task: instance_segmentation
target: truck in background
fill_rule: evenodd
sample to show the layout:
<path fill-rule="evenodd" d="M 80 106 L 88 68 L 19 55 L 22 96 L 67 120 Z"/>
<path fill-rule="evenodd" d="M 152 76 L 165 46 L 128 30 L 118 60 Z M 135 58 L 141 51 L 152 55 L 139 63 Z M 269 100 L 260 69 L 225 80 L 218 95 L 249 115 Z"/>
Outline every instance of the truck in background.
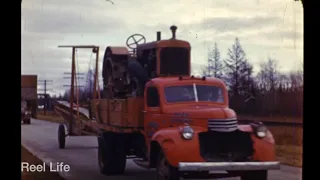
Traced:
<path fill-rule="evenodd" d="M 26 101 L 22 99 L 21 100 L 21 120 L 23 123 L 24 124 L 31 124 L 31 112 L 27 105 L 27 101 Z"/>
<path fill-rule="evenodd" d="M 22 113 L 22 105 L 25 102 L 26 105 L 24 114 L 29 111 L 30 115 L 28 115 L 32 118 L 36 118 L 37 114 L 37 82 L 38 80 L 37 75 L 21 75 L 21 115 Z"/>

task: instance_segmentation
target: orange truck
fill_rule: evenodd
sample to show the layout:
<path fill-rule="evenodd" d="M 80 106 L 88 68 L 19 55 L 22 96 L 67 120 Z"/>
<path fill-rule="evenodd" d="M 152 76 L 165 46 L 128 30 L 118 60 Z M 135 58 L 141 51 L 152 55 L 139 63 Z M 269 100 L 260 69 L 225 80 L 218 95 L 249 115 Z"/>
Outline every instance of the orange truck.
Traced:
<path fill-rule="evenodd" d="M 135 163 L 142 167 L 156 169 L 155 179 L 176 180 L 183 178 L 216 178 L 240 176 L 242 180 L 267 180 L 268 170 L 280 168 L 280 164 L 275 158 L 275 145 L 273 136 L 266 126 L 261 123 L 255 123 L 244 125 L 238 124 L 236 112 L 229 108 L 228 92 L 225 84 L 221 79 L 192 76 L 190 59 L 191 53 L 191 45 L 187 42 L 176 38 L 177 26 L 171 26 L 172 38 L 165 40 L 161 40 L 161 35 L 158 31 L 156 41 L 147 43 L 143 35 L 137 34 L 130 36 L 127 41 L 127 46 L 132 50 L 131 54 L 126 47 L 107 47 L 104 56 L 102 69 L 103 85 L 103 94 L 92 99 L 88 119 L 76 121 L 70 121 L 75 129 L 69 129 L 69 135 L 93 134 L 94 131 L 98 137 L 98 161 L 101 174 L 113 175 L 125 173 L 126 159 L 132 158 Z M 64 137 L 64 125 L 59 126 L 60 137 Z M 60 147 L 64 148 L 65 139 L 59 138 Z M 95 81 L 99 82 L 96 77 Z"/>

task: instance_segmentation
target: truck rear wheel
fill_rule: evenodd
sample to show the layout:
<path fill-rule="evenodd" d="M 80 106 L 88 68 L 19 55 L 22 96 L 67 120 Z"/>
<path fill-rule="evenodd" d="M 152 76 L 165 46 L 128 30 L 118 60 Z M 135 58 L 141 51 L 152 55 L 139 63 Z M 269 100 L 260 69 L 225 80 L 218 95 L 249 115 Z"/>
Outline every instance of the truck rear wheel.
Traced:
<path fill-rule="evenodd" d="M 167 160 L 163 152 L 161 150 L 158 155 L 157 162 L 156 170 L 157 176 L 157 180 L 180 180 L 180 177 L 178 169 L 170 165 Z"/>
<path fill-rule="evenodd" d="M 65 147 L 65 141 L 66 137 L 65 132 L 65 126 L 62 124 L 60 124 L 58 128 L 58 139 L 59 147 L 60 149 L 64 149 Z"/>
<path fill-rule="evenodd" d="M 126 162 L 126 156 L 123 141 L 121 141 L 121 140 L 117 134 L 113 133 L 103 132 L 99 138 L 98 136 L 98 160 L 100 172 L 105 175 L 110 175 L 123 174 L 125 170 Z"/>
<path fill-rule="evenodd" d="M 246 174 L 241 175 L 241 180 L 265 180 L 269 179 L 267 177 L 267 171 L 265 170 L 261 170 L 263 171 L 249 171 L 244 173 Z"/>

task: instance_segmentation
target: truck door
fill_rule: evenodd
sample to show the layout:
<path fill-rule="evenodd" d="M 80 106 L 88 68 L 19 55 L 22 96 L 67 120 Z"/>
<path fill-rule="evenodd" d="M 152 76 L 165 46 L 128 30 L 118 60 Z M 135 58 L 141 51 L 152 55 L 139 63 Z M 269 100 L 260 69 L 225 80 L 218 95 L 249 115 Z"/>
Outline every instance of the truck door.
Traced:
<path fill-rule="evenodd" d="M 153 135 L 160 127 L 161 118 L 160 101 L 159 92 L 157 88 L 157 87 L 150 85 L 152 86 L 147 87 L 145 97 L 146 97 L 145 100 L 144 119 L 144 126 L 145 132 L 149 140 Z"/>

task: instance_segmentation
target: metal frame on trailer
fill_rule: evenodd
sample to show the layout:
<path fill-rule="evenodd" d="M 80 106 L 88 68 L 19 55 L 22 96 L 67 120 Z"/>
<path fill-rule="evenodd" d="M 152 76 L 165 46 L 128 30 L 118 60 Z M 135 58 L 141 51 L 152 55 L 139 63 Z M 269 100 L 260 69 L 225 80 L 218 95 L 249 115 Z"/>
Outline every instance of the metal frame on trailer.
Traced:
<path fill-rule="evenodd" d="M 55 109 L 63 118 L 67 127 L 67 135 L 66 133 L 64 124 L 59 125 L 58 133 L 59 147 L 64 149 L 65 145 L 65 140 L 66 136 L 75 136 L 82 135 L 81 128 L 77 127 L 77 121 L 81 123 L 80 116 L 80 115 L 85 116 L 83 112 L 79 112 L 78 97 L 78 93 L 75 98 L 75 87 L 76 65 L 76 61 L 75 56 L 77 48 L 78 49 L 92 49 L 92 52 L 96 54 L 96 59 L 95 63 L 96 63 L 95 71 L 94 86 L 93 95 L 92 99 L 96 99 L 99 92 L 99 90 L 97 90 L 98 78 L 98 70 L 99 50 L 99 46 L 93 45 L 60 45 L 62 46 L 58 46 L 58 48 L 72 48 L 71 77 L 70 100 L 69 106 L 68 110 L 63 108 L 67 106 L 63 103 L 57 103 L 62 106 L 59 106 L 55 107 Z M 76 99 L 77 103 L 75 108 L 74 100 Z M 76 117 L 75 114 L 75 110 L 76 112 Z"/>
<path fill-rule="evenodd" d="M 76 67 L 75 53 L 77 48 L 88 48 L 93 50 L 93 53 L 96 53 L 95 68 L 94 84 L 94 88 L 90 105 L 93 104 L 110 101 L 107 99 L 100 99 L 100 94 L 98 73 L 99 53 L 99 47 L 92 45 L 71 45 L 67 46 L 57 46 L 60 48 L 72 48 L 72 64 L 71 79 L 70 100 L 69 102 L 65 101 L 58 101 L 54 108 L 57 113 L 64 119 L 64 123 L 60 124 L 58 130 L 58 139 L 60 148 L 65 148 L 65 137 L 70 136 L 92 135 L 99 136 L 100 131 L 106 131 L 120 133 L 125 133 L 140 132 L 143 127 L 139 126 L 126 127 L 123 126 L 106 123 L 101 122 L 101 120 L 93 119 L 92 120 L 89 114 L 88 109 L 81 108 L 73 103 L 75 99 L 78 101 L 78 94 L 75 98 L 75 87 L 78 85 L 75 85 Z M 97 109 L 93 109 L 94 113 L 96 114 Z M 65 130 L 65 126 L 67 126 L 67 131 Z M 94 117 L 99 119 L 99 117 Z"/>

